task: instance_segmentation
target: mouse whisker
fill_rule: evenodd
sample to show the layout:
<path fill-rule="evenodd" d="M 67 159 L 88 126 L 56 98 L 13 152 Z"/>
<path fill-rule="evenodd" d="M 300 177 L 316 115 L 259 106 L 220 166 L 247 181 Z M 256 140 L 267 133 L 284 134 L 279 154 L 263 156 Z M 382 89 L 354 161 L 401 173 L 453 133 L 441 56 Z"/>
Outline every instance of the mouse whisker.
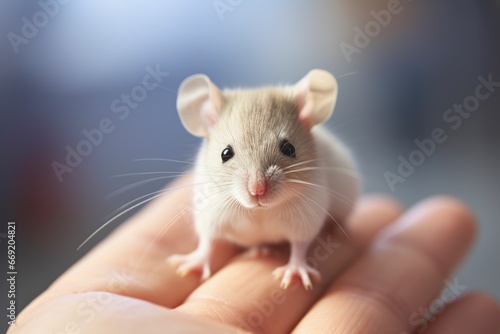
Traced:
<path fill-rule="evenodd" d="M 300 195 L 309 200 L 319 208 L 323 211 L 336 223 L 339 228 L 347 238 L 350 243 L 350 238 L 346 232 L 342 227 L 338 221 L 324 208 L 310 197 L 302 193 L 302 194 Z"/>
<path fill-rule="evenodd" d="M 109 219 L 101 226 L 88 237 L 77 249 L 78 250 L 83 246 L 94 236 L 105 227 L 118 218 L 129 211 L 154 199 L 171 192 L 174 191 L 186 188 L 193 187 L 204 184 L 205 183 L 195 183 L 184 186 L 156 191 L 150 193 L 139 197 L 123 205 L 116 210 L 111 214 L 113 217 Z M 149 196 L 151 197 L 132 206 L 128 208 L 121 212 L 120 211 L 125 208 L 131 204 Z"/>
<path fill-rule="evenodd" d="M 204 200 L 208 197 L 205 197 L 205 198 L 197 200 L 197 201 L 188 206 L 181 210 L 178 214 L 173 217 L 170 223 L 162 227 L 156 234 L 154 238 L 148 245 L 144 250 L 138 262 L 136 263 L 141 263 L 143 258 L 145 257 L 153 245 L 159 241 L 166 234 L 170 228 L 174 226 L 184 214 L 195 207 L 201 200 Z M 137 268 L 138 267 L 134 267 L 134 272 Z M 211 194 L 213 195 L 207 196 L 210 197 L 216 194 Z"/>
<path fill-rule="evenodd" d="M 141 260 L 145 257 L 152 245 L 156 243 L 167 233 L 170 228 L 174 226 L 185 213 L 195 208 L 198 203 L 206 199 L 224 192 L 228 189 L 224 189 L 217 193 L 210 194 L 210 195 L 200 199 L 190 205 L 188 205 L 179 212 L 178 214 L 174 216 L 170 223 L 162 227 L 158 232 L 154 238 L 145 249 L 138 263 L 142 262 Z M 214 184 L 214 187 L 218 187 L 221 185 L 210 182 L 203 183 L 199 183 L 195 185 L 210 184 L 210 183 Z"/>
<path fill-rule="evenodd" d="M 337 172 L 345 175 L 350 176 L 359 180 L 361 180 L 357 173 L 354 169 L 345 168 L 341 167 L 303 167 L 305 168 L 301 168 L 287 171 L 282 174 L 288 174 L 306 171 L 311 170 L 326 170 L 334 172 Z"/>
<path fill-rule="evenodd" d="M 136 204 L 120 213 L 116 215 L 101 226 L 91 234 L 88 238 L 83 241 L 77 249 L 78 250 L 83 246 L 93 237 L 100 231 L 108 225 L 126 213 L 137 207 L 146 203 L 154 199 L 163 195 L 165 194 L 163 193 L 159 194 L 158 194 Z"/>
<path fill-rule="evenodd" d="M 343 170 L 355 172 L 357 170 L 353 168 L 340 167 L 334 166 L 311 166 L 309 167 L 300 167 L 302 168 L 292 170 L 291 172 L 301 170 L 310 170 L 314 169 L 331 170 Z"/>
<path fill-rule="evenodd" d="M 356 71 L 354 72 L 350 72 L 346 73 L 336 76 L 337 80 L 338 79 L 349 76 L 354 75 L 360 73 Z"/>
<path fill-rule="evenodd" d="M 167 189 L 163 189 L 156 191 L 154 191 L 145 195 L 143 195 L 133 200 L 132 200 L 125 204 L 121 206 L 110 214 L 110 216 L 113 216 L 129 205 L 140 200 L 141 199 L 146 197 L 152 195 L 163 192 L 164 193 L 166 193 L 191 187 L 193 187 L 205 184 L 211 182 L 201 182 L 199 183 L 195 183 L 183 186 L 172 188 Z"/>
<path fill-rule="evenodd" d="M 215 195 L 220 194 L 228 193 L 232 190 L 231 189 L 230 187 L 232 183 L 228 181 L 224 182 L 217 182 L 211 181 L 206 183 L 210 186 L 211 184 L 211 188 L 204 188 L 204 189 L 200 191 L 203 193 L 203 197 L 201 197 L 196 201 L 201 201 L 209 198 Z"/>
<path fill-rule="evenodd" d="M 154 191 L 136 198 L 122 205 L 118 208 L 113 211 L 106 219 L 109 219 L 118 213 L 123 209 L 127 208 L 130 205 L 146 197 L 157 194 L 162 193 L 167 193 L 168 191 L 164 189 L 161 190 L 155 191 Z"/>
<path fill-rule="evenodd" d="M 223 203 L 221 207 L 221 214 L 219 218 L 214 222 L 219 230 L 220 234 L 222 231 L 222 225 L 225 220 L 224 216 L 226 213 L 230 213 L 230 207 L 233 201 L 236 202 L 236 200 L 231 196 L 227 196 Z M 201 198 L 195 203 L 190 207 L 194 208 L 195 210 L 199 210 L 196 207 L 199 202 L 208 200 L 215 196 L 219 196 L 231 193 L 230 182 L 224 185 L 228 186 L 217 192 L 214 192 L 208 195 Z M 215 184 L 215 189 L 219 188 L 220 184 Z"/>
<path fill-rule="evenodd" d="M 354 201 L 350 199 L 344 195 L 332 189 L 327 188 L 321 185 L 305 181 L 294 179 L 288 179 L 287 181 L 292 182 L 290 183 L 295 183 L 304 185 L 314 187 L 321 189 L 325 191 L 328 191 L 335 195 L 339 197 L 349 204 L 354 205 Z"/>
<path fill-rule="evenodd" d="M 213 165 L 203 164 L 202 164 L 197 161 L 198 162 L 187 161 L 171 159 L 163 158 L 139 158 L 141 159 L 136 159 L 132 160 L 133 162 L 150 161 L 160 161 L 177 163 L 186 164 L 194 166 L 200 166 L 217 167 Z"/>
<path fill-rule="evenodd" d="M 312 218 L 314 215 L 314 211 L 311 206 L 310 203 L 305 200 L 305 199 L 300 196 L 300 193 L 296 192 L 294 193 L 299 194 L 298 198 L 300 198 L 300 199 L 305 205 L 311 215 Z"/>
<path fill-rule="evenodd" d="M 306 218 L 303 213 L 299 206 L 298 209 L 299 214 L 301 217 L 304 228 L 306 232 L 306 234 L 309 234 L 309 224 L 307 222 Z M 301 199 L 300 200 L 306 204 L 309 204 L 306 201 L 299 196 L 297 197 Z M 290 209 L 291 214 L 292 212 L 292 211 L 290 206 L 288 203 L 288 205 Z"/>
<path fill-rule="evenodd" d="M 171 174 L 175 177 L 176 176 L 193 175 L 193 171 L 180 172 L 164 171 L 152 171 L 148 172 L 141 172 L 127 173 L 115 175 L 111 176 L 115 178 L 121 177 L 134 176 L 146 175 L 165 174 Z M 205 173 L 198 172 L 195 174 L 199 175 L 208 176 L 226 176 L 222 173 Z"/>
<path fill-rule="evenodd" d="M 308 160 L 293 164 L 282 169 L 284 170 L 288 170 L 295 167 L 309 163 L 321 160 L 319 159 L 310 159 Z"/>
<path fill-rule="evenodd" d="M 187 173 L 185 174 L 180 174 L 163 176 L 144 180 L 133 183 L 118 189 L 108 194 L 103 199 L 108 200 L 114 197 L 127 191 L 145 184 L 156 181 L 161 180 L 175 178 L 185 175 L 189 175 L 191 173 Z M 199 173 L 199 175 L 208 175 L 210 174 L 203 173 Z M 221 174 L 215 174 L 215 173 L 212 175 L 223 175 Z"/>
<path fill-rule="evenodd" d="M 301 192 L 298 191 L 293 189 L 287 189 L 292 193 L 302 202 L 309 212 L 310 216 L 311 217 L 317 216 L 316 215 L 309 202 L 304 199 Z M 308 225 L 304 217 L 303 220 L 305 223 L 303 224 L 307 234 L 308 229 Z M 299 213 L 302 217 L 302 210 L 300 210 L 300 207 L 298 207 Z"/>
<path fill-rule="evenodd" d="M 181 189 L 186 188 L 192 187 L 204 184 L 204 183 L 194 183 L 196 184 L 191 184 L 184 186 L 168 189 L 157 191 L 140 197 L 124 205 L 126 206 L 138 200 L 143 198 L 154 194 L 155 195 L 132 206 L 117 214 L 107 221 L 89 236 L 77 249 L 78 250 L 83 246 L 93 237 L 104 228 L 111 223 L 126 213 L 132 210 L 137 207 L 145 204 L 152 200 L 171 192 Z M 206 182 L 207 184 L 211 182 Z"/>
<path fill-rule="evenodd" d="M 183 209 L 179 214 L 175 216 L 173 222 L 168 225 L 160 230 L 159 237 L 158 236 L 154 239 L 157 240 L 161 239 L 176 222 L 183 214 L 189 210 L 193 209 L 198 204 L 202 201 L 203 201 L 213 196 L 219 195 L 219 194 L 224 192 L 226 190 L 222 190 L 222 191 L 210 194 L 209 196 L 206 196 L 197 200 L 190 205 Z"/>
<path fill-rule="evenodd" d="M 228 200 L 225 202 L 227 203 L 226 207 L 227 211 L 223 214 L 227 214 L 227 218 L 224 218 L 224 220 L 220 220 L 219 225 L 220 231 L 223 232 L 222 229 L 224 222 L 228 222 L 231 224 L 238 226 L 242 220 L 243 209 L 241 205 L 237 199 L 231 196 L 229 196 Z"/>
<path fill-rule="evenodd" d="M 240 215 L 239 204 L 235 198 L 230 196 L 225 200 L 225 201 L 223 205 L 222 206 L 222 216 L 223 218 L 227 211 L 227 213 L 228 217 L 232 217 L 236 216 L 239 222 L 240 218 Z M 225 219 L 219 219 L 218 222 L 219 232 L 222 233 L 222 228 Z M 236 215 L 234 214 L 236 211 Z M 234 223 L 236 222 L 231 222 Z"/>
<path fill-rule="evenodd" d="M 162 161 L 187 164 L 193 165 L 196 165 L 196 163 L 194 162 L 185 161 L 172 159 L 160 158 L 138 158 L 140 159 L 135 159 L 131 160 L 134 162 L 147 161 Z"/>
<path fill-rule="evenodd" d="M 105 196 L 105 200 L 108 200 L 122 193 L 142 185 L 145 184 L 156 181 L 161 180 L 175 178 L 179 176 L 175 175 L 169 175 L 167 176 L 163 176 L 149 179 L 140 181 L 130 184 L 112 192 Z"/>
<path fill-rule="evenodd" d="M 140 265 L 153 245 L 157 243 L 165 234 L 169 229 L 172 226 L 189 210 L 192 208 L 190 207 L 186 207 L 173 217 L 172 222 L 167 225 L 162 227 L 160 230 L 144 249 L 141 256 L 140 256 L 138 261 L 136 261 L 137 265 L 133 267 L 133 272 L 136 272 L 138 265 Z"/>
<path fill-rule="evenodd" d="M 191 172 L 178 172 L 160 171 L 154 171 L 150 172 L 141 172 L 127 173 L 114 175 L 111 177 L 115 178 L 131 176 L 147 175 L 162 174 L 173 174 L 177 176 L 188 175 L 193 173 Z"/>

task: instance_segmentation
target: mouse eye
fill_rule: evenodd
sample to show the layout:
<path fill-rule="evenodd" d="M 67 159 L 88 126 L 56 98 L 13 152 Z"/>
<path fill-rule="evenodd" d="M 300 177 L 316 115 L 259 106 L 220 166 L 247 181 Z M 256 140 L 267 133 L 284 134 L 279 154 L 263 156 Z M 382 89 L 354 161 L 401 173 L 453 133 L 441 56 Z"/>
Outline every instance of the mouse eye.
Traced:
<path fill-rule="evenodd" d="M 280 147 L 280 151 L 285 155 L 294 158 L 296 157 L 295 151 L 295 147 L 291 143 L 286 140 L 285 140 L 281 142 Z"/>
<path fill-rule="evenodd" d="M 222 151 L 221 156 L 223 163 L 226 162 L 231 159 L 234 155 L 234 153 L 232 147 L 229 145 Z"/>

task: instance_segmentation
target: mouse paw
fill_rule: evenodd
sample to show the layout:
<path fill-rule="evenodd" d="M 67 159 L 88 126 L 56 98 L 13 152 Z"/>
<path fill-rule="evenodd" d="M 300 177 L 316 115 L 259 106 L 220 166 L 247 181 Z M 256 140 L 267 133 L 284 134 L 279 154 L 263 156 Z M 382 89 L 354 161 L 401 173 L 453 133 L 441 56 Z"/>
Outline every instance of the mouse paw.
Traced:
<path fill-rule="evenodd" d="M 305 263 L 301 264 L 292 264 L 288 264 L 277 268 L 273 271 L 273 275 L 276 280 L 281 279 L 280 287 L 284 289 L 287 289 L 291 283 L 293 277 L 296 276 L 300 278 L 305 289 L 308 290 L 312 289 L 312 283 L 309 275 L 311 275 L 315 280 L 319 281 L 321 277 L 319 271 L 310 266 Z"/>
<path fill-rule="evenodd" d="M 202 281 L 210 277 L 211 274 L 209 262 L 205 257 L 201 256 L 196 251 L 191 253 L 182 255 L 178 254 L 174 254 L 167 258 L 167 262 L 178 269 L 176 271 L 179 276 L 185 276 L 192 272 L 202 272 L 201 279 Z"/>

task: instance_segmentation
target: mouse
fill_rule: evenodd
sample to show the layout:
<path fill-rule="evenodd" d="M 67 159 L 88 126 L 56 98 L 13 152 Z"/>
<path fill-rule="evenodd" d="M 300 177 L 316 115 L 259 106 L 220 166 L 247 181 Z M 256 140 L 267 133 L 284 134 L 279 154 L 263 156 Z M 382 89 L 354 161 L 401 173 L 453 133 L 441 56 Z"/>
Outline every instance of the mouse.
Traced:
<path fill-rule="evenodd" d="M 291 246 L 288 263 L 275 269 L 273 275 L 283 289 L 288 288 L 294 277 L 300 279 L 304 288 L 309 291 L 313 286 L 312 280 L 320 280 L 320 272 L 307 263 L 306 256 L 309 246 L 329 219 L 340 225 L 353 209 L 360 191 L 358 171 L 351 151 L 322 124 L 331 117 L 337 100 L 338 85 L 334 76 L 326 70 L 313 69 L 295 84 L 249 88 L 219 88 L 204 74 L 191 75 L 179 87 L 176 105 L 181 122 L 188 132 L 203 139 L 195 160 L 192 210 L 194 227 L 198 238 L 198 246 L 190 254 L 172 254 L 167 260 L 181 276 L 198 271 L 203 281 L 211 275 L 210 260 L 216 242 L 222 240 L 247 248 L 286 242 Z"/>

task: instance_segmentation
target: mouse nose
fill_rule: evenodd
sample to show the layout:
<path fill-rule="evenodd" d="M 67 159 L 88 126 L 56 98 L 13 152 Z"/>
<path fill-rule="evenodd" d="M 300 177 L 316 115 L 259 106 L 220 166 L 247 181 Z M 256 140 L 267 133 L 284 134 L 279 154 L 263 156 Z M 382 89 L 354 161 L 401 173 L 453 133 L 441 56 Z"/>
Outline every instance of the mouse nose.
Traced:
<path fill-rule="evenodd" d="M 267 190 L 268 186 L 267 181 L 263 180 L 255 180 L 257 181 L 253 181 L 249 182 L 248 188 L 249 192 L 252 196 L 261 196 L 265 194 Z"/>

